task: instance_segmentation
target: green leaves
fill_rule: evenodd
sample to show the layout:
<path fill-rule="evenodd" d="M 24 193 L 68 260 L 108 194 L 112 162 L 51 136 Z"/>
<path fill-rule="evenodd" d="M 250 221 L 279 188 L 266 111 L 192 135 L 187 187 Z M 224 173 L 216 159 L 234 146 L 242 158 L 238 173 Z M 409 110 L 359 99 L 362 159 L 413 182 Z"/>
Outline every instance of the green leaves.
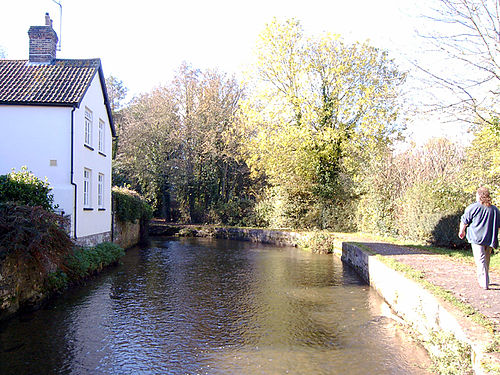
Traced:
<path fill-rule="evenodd" d="M 472 193 L 481 185 L 489 188 L 494 201 L 500 200 L 500 123 L 499 119 L 495 118 L 488 122 L 481 122 L 476 128 L 474 134 L 475 136 L 470 146 L 467 150 L 467 155 L 466 172 L 465 174 L 467 190 Z"/>
<path fill-rule="evenodd" d="M 402 128 L 396 121 L 399 109 L 398 94 L 405 77 L 385 53 L 365 43 L 345 44 L 338 35 L 306 36 L 299 22 L 293 19 L 280 23 L 275 19 L 261 34 L 257 47 L 255 67 L 247 79 L 251 90 L 241 107 L 243 132 L 249 141 L 243 144 L 246 160 L 255 176 L 262 176 L 281 191 L 280 197 L 294 198 L 301 207 L 292 215 L 308 215 L 313 208 L 310 204 L 319 205 L 318 212 L 325 212 L 326 207 L 336 204 L 340 207 L 339 200 L 350 200 L 355 193 L 352 182 L 362 172 L 362 166 L 373 157 L 373 150 L 390 147 L 392 141 Z"/>
<path fill-rule="evenodd" d="M 32 206 L 40 206 L 49 211 L 54 209 L 53 204 L 54 198 L 50 191 L 52 190 L 47 180 L 42 180 L 36 177 L 35 175 L 28 171 L 26 167 L 22 167 L 21 171 L 17 172 L 14 171 L 7 175 L 0 175 L 0 202 L 16 202 L 20 204 Z"/>
<path fill-rule="evenodd" d="M 113 187 L 112 194 L 114 202 L 114 207 L 118 220 L 122 222 L 126 222 L 135 223 L 139 220 L 144 221 L 150 220 L 152 216 L 152 210 L 148 203 L 136 192 L 124 187 Z"/>

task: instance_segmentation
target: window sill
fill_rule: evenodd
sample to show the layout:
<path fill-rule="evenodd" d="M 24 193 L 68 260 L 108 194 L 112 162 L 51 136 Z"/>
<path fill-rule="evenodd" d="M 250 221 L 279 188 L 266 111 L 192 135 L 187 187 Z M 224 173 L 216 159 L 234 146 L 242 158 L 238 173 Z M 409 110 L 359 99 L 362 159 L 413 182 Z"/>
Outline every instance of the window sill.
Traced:
<path fill-rule="evenodd" d="M 83 211 L 92 211 L 95 209 L 90 207 L 89 207 L 85 207 L 84 206 Z"/>
<path fill-rule="evenodd" d="M 106 209 L 104 208 L 98 208 L 98 211 L 106 211 Z"/>
<path fill-rule="evenodd" d="M 99 151 L 98 154 L 104 157 L 106 157 L 106 154 L 102 153 L 104 152 Z"/>
<path fill-rule="evenodd" d="M 87 144 L 84 144 L 84 148 L 85 147 L 90 150 L 93 151 L 94 151 L 94 148 Z"/>

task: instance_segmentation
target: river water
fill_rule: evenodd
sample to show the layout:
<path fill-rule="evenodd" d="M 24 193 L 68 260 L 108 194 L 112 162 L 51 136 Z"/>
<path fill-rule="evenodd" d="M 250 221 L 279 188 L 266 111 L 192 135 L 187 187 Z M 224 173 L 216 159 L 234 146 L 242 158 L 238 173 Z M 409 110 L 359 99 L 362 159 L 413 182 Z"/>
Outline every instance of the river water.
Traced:
<path fill-rule="evenodd" d="M 299 249 L 225 240 L 195 239 L 155 239 L 151 247 L 144 249 L 135 248 L 128 251 L 121 264 L 54 300 L 42 310 L 15 318 L 0 325 L 0 374 L 292 374 L 428 374 L 429 360 L 423 349 L 409 339 L 401 328 L 385 315 L 385 304 L 355 273 L 335 257 L 307 253 Z"/>

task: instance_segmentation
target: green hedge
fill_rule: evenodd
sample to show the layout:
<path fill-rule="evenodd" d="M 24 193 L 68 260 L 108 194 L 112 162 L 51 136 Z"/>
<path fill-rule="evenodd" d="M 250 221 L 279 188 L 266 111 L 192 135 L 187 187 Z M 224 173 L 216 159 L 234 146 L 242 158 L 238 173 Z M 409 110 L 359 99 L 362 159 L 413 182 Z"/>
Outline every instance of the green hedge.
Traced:
<path fill-rule="evenodd" d="M 49 211 L 53 211 L 54 196 L 50 193 L 51 189 L 47 181 L 43 181 L 27 170 L 24 166 L 18 173 L 14 171 L 6 175 L 0 175 L 0 202 L 15 202 L 21 205 L 36 206 L 40 206 Z"/>
<path fill-rule="evenodd" d="M 122 187 L 113 187 L 112 191 L 114 203 L 114 210 L 119 221 L 124 222 L 136 223 L 138 220 L 143 221 L 149 221 L 152 217 L 152 210 L 148 203 L 135 191 Z"/>
<path fill-rule="evenodd" d="M 407 190 L 402 198 L 398 203 L 398 209 L 396 221 L 399 236 L 408 239 L 438 246 L 444 246 L 454 248 L 467 246 L 465 241 L 459 239 L 457 234 L 460 221 L 461 213 L 467 204 L 469 197 L 460 190 L 460 188 L 451 186 L 440 180 L 433 180 L 416 184 Z"/>

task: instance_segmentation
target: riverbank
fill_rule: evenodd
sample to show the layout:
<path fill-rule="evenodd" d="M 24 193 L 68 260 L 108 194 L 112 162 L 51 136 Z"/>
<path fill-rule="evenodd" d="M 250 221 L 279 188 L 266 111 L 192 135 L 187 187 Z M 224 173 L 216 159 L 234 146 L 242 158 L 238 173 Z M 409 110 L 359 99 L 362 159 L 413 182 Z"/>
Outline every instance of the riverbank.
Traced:
<path fill-rule="evenodd" d="M 0 321 L 8 319 L 19 312 L 37 310 L 52 297 L 81 282 L 92 275 L 99 273 L 102 269 L 117 263 L 121 257 L 125 254 L 123 248 L 113 243 L 105 242 L 95 246 L 83 248 L 75 246 L 65 251 L 55 252 L 39 251 L 35 254 L 29 254 L 20 250 L 11 251 L 0 260 Z"/>
<path fill-rule="evenodd" d="M 385 243 L 381 240 L 374 240 L 351 235 L 320 232 L 298 232 L 242 228 L 225 228 L 209 226 L 169 227 L 170 234 L 176 232 L 181 235 L 223 238 L 303 247 L 315 252 L 335 254 L 352 267 L 384 298 L 404 324 L 410 328 L 434 357 L 439 373 L 469 374 L 473 371 L 477 374 L 500 374 L 500 273 L 491 271 L 492 286 L 487 292 L 476 285 L 474 264 L 458 260 L 422 249 Z M 152 223 L 152 234 L 162 235 L 162 223 Z"/>

